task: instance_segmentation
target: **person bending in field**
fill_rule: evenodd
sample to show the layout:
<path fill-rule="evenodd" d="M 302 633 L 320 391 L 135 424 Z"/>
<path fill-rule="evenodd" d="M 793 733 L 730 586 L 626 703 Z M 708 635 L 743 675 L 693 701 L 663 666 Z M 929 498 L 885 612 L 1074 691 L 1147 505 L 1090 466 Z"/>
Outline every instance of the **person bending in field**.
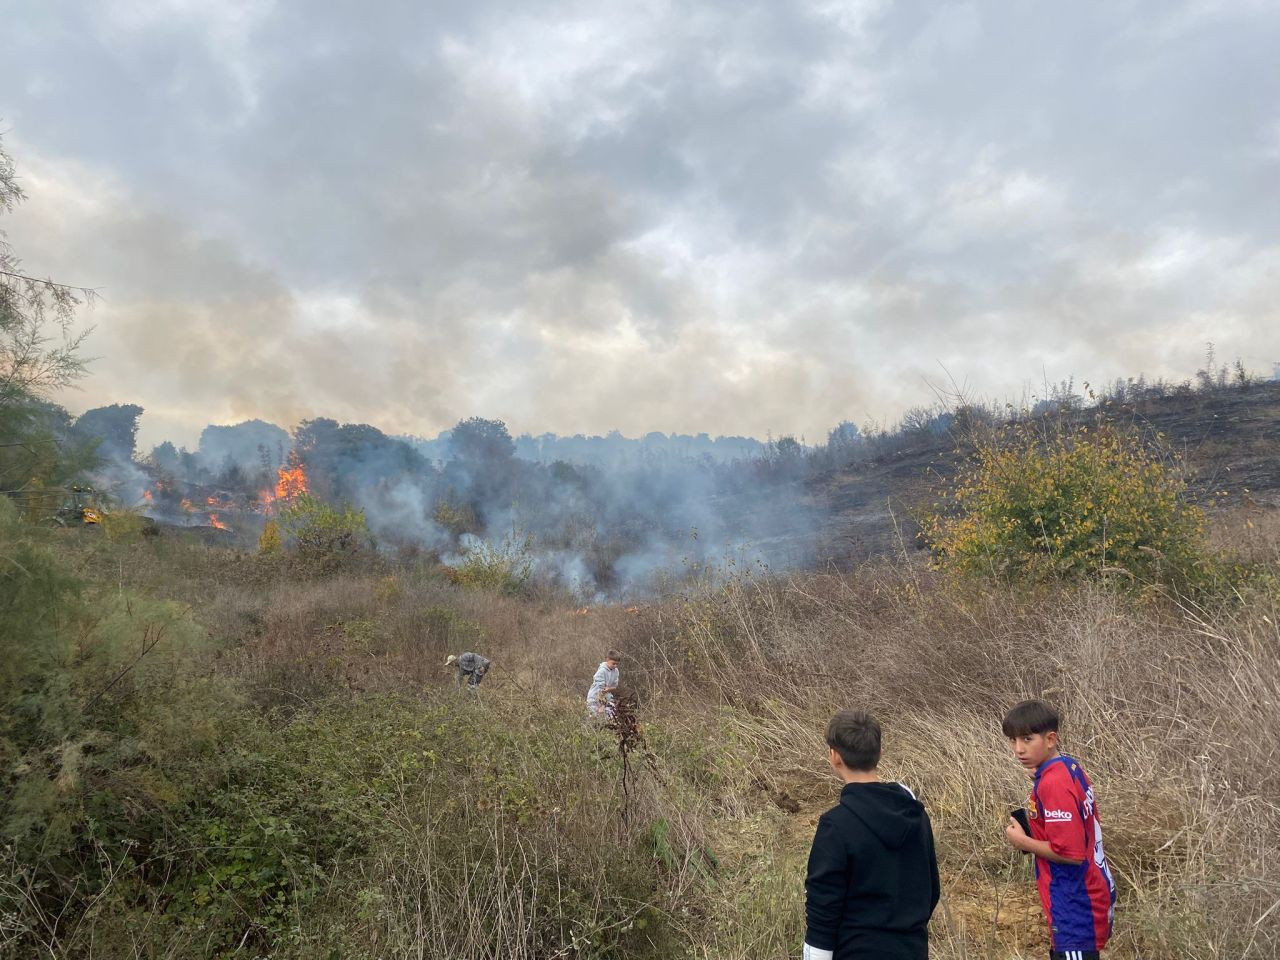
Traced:
<path fill-rule="evenodd" d="M 468 691 L 473 695 L 492 665 L 490 660 L 474 652 L 465 652 L 459 656 L 451 655 L 446 659 L 445 666 L 456 666 L 455 687 L 461 688 L 465 680 Z"/>
<path fill-rule="evenodd" d="M 846 709 L 833 716 L 826 731 L 829 765 L 843 784 L 838 805 L 820 816 L 809 859 L 806 881 L 806 929 L 803 960 L 926 960 L 928 953 L 928 921 L 940 898 L 940 883 L 931 824 L 923 806 L 903 784 L 880 782 L 876 773 L 881 753 L 881 730 L 876 720 L 866 713 Z"/>
<path fill-rule="evenodd" d="M 609 718 L 613 716 L 614 694 L 619 685 L 619 663 L 622 658 L 620 653 L 615 650 L 609 650 L 604 661 L 598 667 L 586 696 L 586 703 L 589 715 L 593 718 Z"/>
<path fill-rule="evenodd" d="M 1026 811 L 1030 834 L 1011 815 L 1005 836 L 1012 847 L 1035 855 L 1035 874 L 1042 906 L 1050 929 L 1050 960 L 1098 960 L 1111 934 L 1116 890 L 1103 848 L 1102 834 L 1094 788 L 1078 760 L 1059 751 L 1059 715 L 1056 709 L 1042 700 L 1028 700 L 1015 705 L 1006 715 L 1001 726 L 1016 758 L 1033 781 Z"/>

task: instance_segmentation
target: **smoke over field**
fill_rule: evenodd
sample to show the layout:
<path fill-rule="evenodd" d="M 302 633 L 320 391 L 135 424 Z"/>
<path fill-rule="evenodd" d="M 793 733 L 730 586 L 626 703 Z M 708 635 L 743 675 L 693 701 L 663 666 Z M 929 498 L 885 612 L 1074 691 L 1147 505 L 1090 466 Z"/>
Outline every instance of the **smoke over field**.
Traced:
<path fill-rule="evenodd" d="M 100 443 L 95 485 L 162 523 L 210 528 L 210 534 L 252 550 L 265 526 L 306 494 L 322 504 L 361 511 L 372 543 L 382 553 L 426 554 L 456 568 L 473 561 L 517 567 L 538 583 L 570 589 L 583 602 L 643 593 L 672 580 L 744 563 L 778 571 L 898 552 L 915 544 L 912 510 L 932 501 L 939 480 L 954 470 L 966 437 L 999 422 L 1008 412 L 973 405 L 911 410 L 893 429 L 860 430 L 848 421 L 831 430 L 824 444 L 807 446 L 789 436 L 767 443 L 739 437 L 649 435 L 630 440 L 615 432 L 603 437 L 510 436 L 502 421 L 471 418 L 431 439 L 391 436 L 373 426 L 321 418 L 303 421 L 290 430 L 258 420 L 205 428 L 194 452 L 163 443 L 141 456 L 132 444 L 141 407 L 118 405 L 87 412 L 71 429 Z M 1270 440 L 1280 408 L 1280 384 L 1248 381 L 1230 386 L 1213 382 L 1193 392 L 1189 385 L 1119 383 L 1089 406 L 1067 389 L 1024 414 L 1051 424 L 1106 418 L 1138 427 L 1186 461 L 1191 497 L 1206 504 L 1228 500 L 1280 504 L 1280 481 Z"/>
<path fill-rule="evenodd" d="M 817 520 L 801 492 L 804 447 L 792 438 L 766 443 L 742 437 L 673 436 L 657 433 L 632 441 L 615 432 L 606 437 L 510 436 L 503 422 L 471 417 L 433 439 L 390 436 L 367 424 L 342 424 L 330 419 L 305 420 L 290 431 L 261 421 L 205 428 L 194 452 L 164 442 L 142 457 L 130 445 L 141 408 L 116 406 L 94 416 L 99 431 L 127 438 L 101 446 L 97 483 L 116 500 L 166 524 L 217 528 L 242 547 L 254 546 L 266 523 L 303 495 L 362 512 L 374 546 L 381 551 L 430 553 L 452 567 L 478 557 L 522 566 L 537 582 L 568 589 L 585 601 L 645 591 L 661 576 L 685 577 L 736 563 L 779 568 L 813 561 L 810 544 Z"/>

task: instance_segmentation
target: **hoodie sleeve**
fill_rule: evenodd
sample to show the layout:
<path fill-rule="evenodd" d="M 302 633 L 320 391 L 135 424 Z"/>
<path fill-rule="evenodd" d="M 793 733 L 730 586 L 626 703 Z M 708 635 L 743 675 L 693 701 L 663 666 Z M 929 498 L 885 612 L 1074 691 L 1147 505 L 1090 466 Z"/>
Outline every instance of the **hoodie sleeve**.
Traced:
<path fill-rule="evenodd" d="M 940 877 L 933 833 L 927 813 L 925 813 L 923 822 L 931 881 L 931 900 L 930 913 L 937 907 L 940 900 Z"/>
<path fill-rule="evenodd" d="M 848 859 L 844 844 L 828 814 L 824 814 L 819 820 L 809 859 L 806 880 L 806 916 L 807 922 L 805 942 L 808 946 L 822 950 L 834 950 L 844 909 L 848 879 Z"/>

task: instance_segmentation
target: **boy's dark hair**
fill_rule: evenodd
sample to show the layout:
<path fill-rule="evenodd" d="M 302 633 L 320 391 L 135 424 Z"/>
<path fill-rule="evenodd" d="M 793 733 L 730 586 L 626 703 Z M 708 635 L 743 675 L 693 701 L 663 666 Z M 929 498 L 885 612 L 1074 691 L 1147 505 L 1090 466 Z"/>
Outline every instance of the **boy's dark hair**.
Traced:
<path fill-rule="evenodd" d="M 855 710 L 843 710 L 833 715 L 826 732 L 826 742 L 839 755 L 845 766 L 853 770 L 868 771 L 876 769 L 881 755 L 881 729 L 875 718 L 868 713 Z"/>
<path fill-rule="evenodd" d="M 1027 700 L 1017 704 L 1007 712 L 1002 723 L 1002 731 L 1006 737 L 1011 738 L 1035 734 L 1042 734 L 1059 731 L 1060 717 L 1058 711 L 1050 704 L 1041 700 Z"/>
<path fill-rule="evenodd" d="M 615 649 L 611 649 L 607 651 L 606 660 L 612 660 L 620 662 L 623 659 L 621 653 Z"/>

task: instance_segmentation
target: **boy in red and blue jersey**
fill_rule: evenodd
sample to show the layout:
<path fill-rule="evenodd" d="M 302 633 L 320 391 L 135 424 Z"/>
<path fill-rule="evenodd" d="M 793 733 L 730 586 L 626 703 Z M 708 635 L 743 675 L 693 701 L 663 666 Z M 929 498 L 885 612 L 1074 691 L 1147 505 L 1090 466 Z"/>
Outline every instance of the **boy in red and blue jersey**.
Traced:
<path fill-rule="evenodd" d="M 1111 933 L 1116 891 L 1104 850 L 1094 789 L 1078 760 L 1059 752 L 1058 735 L 1060 719 L 1057 710 L 1043 701 L 1033 700 L 1016 704 L 1005 717 L 1001 728 L 1010 741 L 1015 756 L 1034 781 L 1027 805 L 1029 836 L 1012 816 L 1005 834 L 1010 845 L 1035 856 L 1035 873 L 1041 901 L 1050 929 L 1050 960 L 1097 960 Z"/>

